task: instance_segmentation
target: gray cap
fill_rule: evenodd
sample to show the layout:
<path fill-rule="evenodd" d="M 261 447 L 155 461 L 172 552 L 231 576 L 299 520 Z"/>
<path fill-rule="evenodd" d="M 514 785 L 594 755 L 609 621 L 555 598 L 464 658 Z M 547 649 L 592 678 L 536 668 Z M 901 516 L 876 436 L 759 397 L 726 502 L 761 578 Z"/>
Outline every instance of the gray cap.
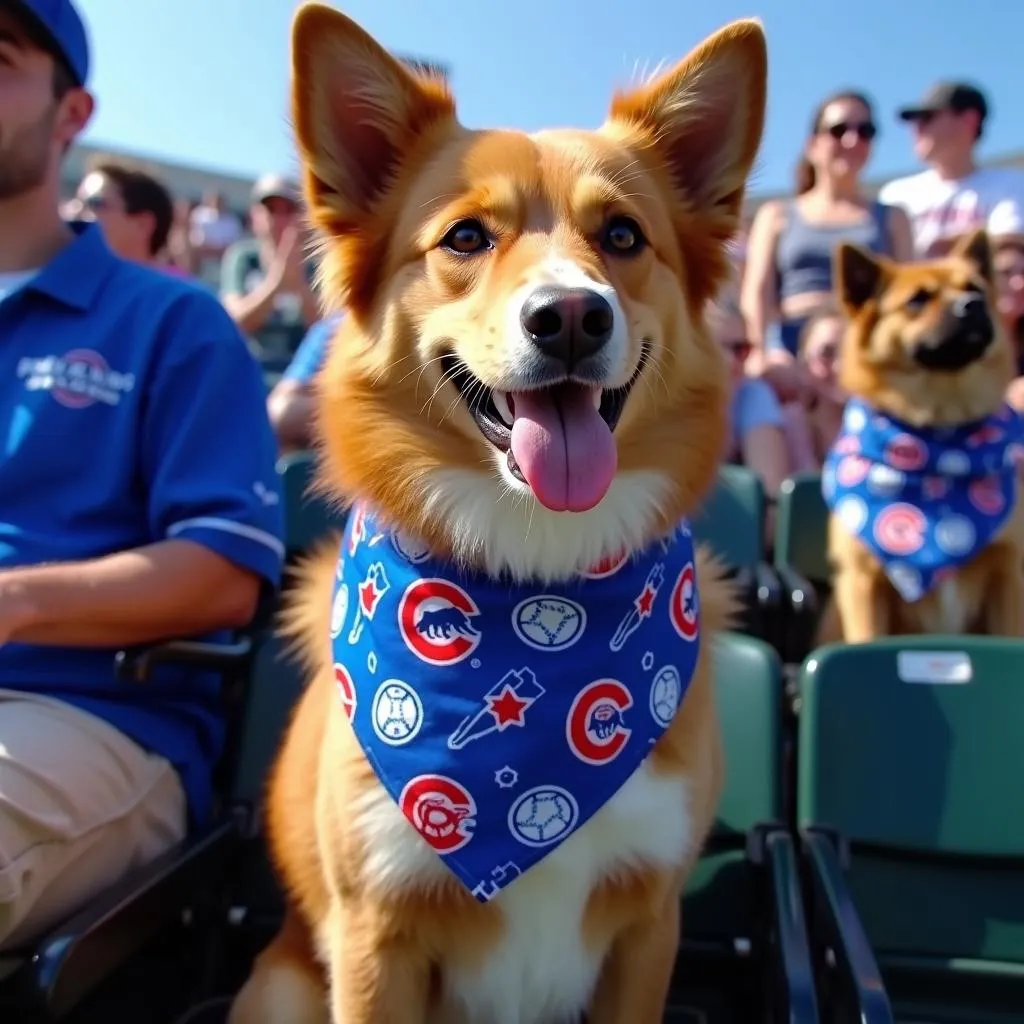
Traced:
<path fill-rule="evenodd" d="M 918 103 L 903 107 L 898 112 L 899 118 L 904 121 L 912 121 L 947 110 L 956 113 L 972 110 L 977 111 L 982 122 L 988 114 L 988 104 L 986 98 L 980 89 L 968 83 L 947 81 L 935 83 Z"/>
<path fill-rule="evenodd" d="M 284 175 L 276 173 L 268 173 L 261 176 L 253 187 L 250 201 L 254 204 L 262 203 L 271 198 L 283 198 L 297 204 L 300 198 L 298 186 Z"/>

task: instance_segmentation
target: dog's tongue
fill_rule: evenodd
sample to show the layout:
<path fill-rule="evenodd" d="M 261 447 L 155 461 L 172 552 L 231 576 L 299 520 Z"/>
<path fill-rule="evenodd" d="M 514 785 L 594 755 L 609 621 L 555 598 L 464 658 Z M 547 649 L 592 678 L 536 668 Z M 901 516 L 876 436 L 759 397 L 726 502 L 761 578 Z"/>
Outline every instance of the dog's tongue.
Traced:
<path fill-rule="evenodd" d="M 522 474 L 540 502 L 551 510 L 581 512 L 598 504 L 609 489 L 617 468 L 617 452 L 611 431 L 595 407 L 592 389 L 575 385 L 563 385 L 554 390 L 511 393 L 514 419 L 511 434 L 511 451 Z"/>

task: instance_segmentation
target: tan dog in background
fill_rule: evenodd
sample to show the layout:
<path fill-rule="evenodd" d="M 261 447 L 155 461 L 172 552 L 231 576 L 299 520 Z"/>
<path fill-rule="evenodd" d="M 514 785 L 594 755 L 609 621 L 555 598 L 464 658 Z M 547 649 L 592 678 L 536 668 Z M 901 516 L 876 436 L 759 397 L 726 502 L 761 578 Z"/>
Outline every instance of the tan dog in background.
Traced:
<path fill-rule="evenodd" d="M 824 615 L 819 641 L 863 642 L 893 634 L 966 633 L 1018 636 L 1024 631 L 1024 505 L 1018 500 L 1013 468 L 1020 455 L 1020 424 L 1003 399 L 1016 368 L 1011 344 L 989 307 L 993 271 L 987 236 L 981 231 L 963 239 L 946 258 L 901 266 L 847 244 L 837 249 L 837 295 L 851 319 L 842 348 L 841 383 L 854 399 L 823 476 L 827 499 L 833 489 L 828 544 L 834 571 L 834 599 Z M 990 538 L 966 559 L 921 575 L 913 560 L 922 549 L 958 554 L 978 531 L 964 521 L 984 512 L 1005 516 Z M 887 435 L 875 431 L 876 415 L 890 422 Z M 883 511 L 865 516 L 875 500 L 885 503 Z M 986 459 L 983 471 L 967 468 L 971 460 Z M 878 544 L 887 555 L 888 574 L 880 559 Z M 884 457 L 874 450 L 886 436 Z M 925 463 L 929 449 L 936 457 Z"/>
<path fill-rule="evenodd" d="M 660 77 L 615 97 L 606 124 L 599 131 L 469 131 L 458 123 L 446 82 L 402 65 L 348 18 L 321 5 L 307 5 L 295 16 L 293 108 L 310 212 L 324 239 L 324 290 L 347 315 L 321 379 L 322 485 L 337 498 L 364 501 L 392 525 L 421 539 L 438 557 L 473 566 L 492 579 L 569 581 L 606 559 L 646 550 L 694 508 L 713 483 L 726 428 L 728 386 L 722 358 L 704 323 L 704 309 L 728 274 L 727 244 L 738 228 L 746 181 L 760 143 L 766 95 L 766 47 L 760 24 L 741 20 L 718 32 Z M 490 902 L 478 903 L 402 816 L 369 765 L 338 697 L 329 636 L 336 547 L 310 566 L 289 620 L 313 679 L 290 726 L 269 787 L 268 839 L 289 899 L 285 928 L 261 956 L 232 1011 L 232 1024 L 552 1024 L 588 1015 L 589 1024 L 660 1024 L 678 946 L 681 890 L 714 818 L 723 779 L 710 667 L 713 632 L 727 626 L 731 596 L 710 565 L 698 558 L 703 642 L 696 668 L 675 718 L 626 784 L 562 846 Z M 582 329 L 604 336 L 588 378 L 570 375 L 548 386 L 532 367 L 545 365 L 521 329 L 528 307 L 553 288 L 601 313 Z M 519 418 L 547 404 L 588 424 L 583 453 L 521 444 Z"/>

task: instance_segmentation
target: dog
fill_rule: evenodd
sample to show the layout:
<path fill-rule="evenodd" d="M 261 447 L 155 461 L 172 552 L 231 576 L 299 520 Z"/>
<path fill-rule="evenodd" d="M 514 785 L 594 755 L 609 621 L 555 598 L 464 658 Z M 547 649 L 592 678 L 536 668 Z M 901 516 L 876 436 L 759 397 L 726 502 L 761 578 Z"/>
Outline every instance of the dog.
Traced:
<path fill-rule="evenodd" d="M 763 129 L 767 66 L 764 30 L 753 20 L 732 22 L 662 75 L 614 97 L 607 121 L 598 131 L 472 131 L 460 126 L 446 81 L 400 63 L 349 18 L 323 5 L 306 4 L 293 21 L 293 111 L 310 216 L 322 238 L 322 291 L 347 314 L 318 383 L 321 486 L 350 509 L 345 536 L 306 565 L 284 626 L 307 664 L 311 682 L 298 703 L 268 783 L 268 845 L 288 898 L 283 930 L 260 955 L 231 1012 L 232 1024 L 455 1024 L 568 1022 L 586 1013 L 591 1024 L 654 1024 L 662 1019 L 678 943 L 681 887 L 713 822 L 724 771 L 709 667 L 714 634 L 731 623 L 734 596 L 714 562 L 696 551 L 685 519 L 713 484 L 726 429 L 728 377 L 702 312 L 728 274 L 728 254 Z"/>
<path fill-rule="evenodd" d="M 1015 371 L 1011 343 L 991 311 L 992 263 L 987 235 L 977 232 L 962 238 L 946 258 L 901 266 L 845 243 L 836 250 L 837 293 L 850 319 L 844 339 L 840 382 L 852 397 L 822 473 L 823 492 L 830 511 L 828 546 L 834 573 L 834 600 L 824 616 L 820 641 L 866 642 L 882 636 L 921 633 L 1022 635 L 1022 559 L 1024 551 L 1024 507 L 1019 500 L 1015 468 L 1023 451 L 1021 420 L 1003 398 Z"/>

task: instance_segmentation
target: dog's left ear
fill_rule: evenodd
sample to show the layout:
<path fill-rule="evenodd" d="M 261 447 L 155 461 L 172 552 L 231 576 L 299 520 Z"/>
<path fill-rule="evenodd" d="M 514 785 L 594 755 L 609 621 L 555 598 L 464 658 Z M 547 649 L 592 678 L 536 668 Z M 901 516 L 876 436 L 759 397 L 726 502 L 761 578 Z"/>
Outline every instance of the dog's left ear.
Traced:
<path fill-rule="evenodd" d="M 889 275 L 889 266 L 869 252 L 851 243 L 842 243 L 837 246 L 833 257 L 835 270 L 835 296 L 850 316 L 857 312 L 866 302 L 877 295 Z"/>
<path fill-rule="evenodd" d="M 990 242 L 987 232 L 982 229 L 960 238 L 952 250 L 952 254 L 965 258 L 974 263 L 985 280 L 991 285 L 993 278 L 993 263 Z"/>
<path fill-rule="evenodd" d="M 665 168 L 691 211 L 706 218 L 702 229 L 721 241 L 731 238 L 738 228 L 747 179 L 759 149 L 764 124 L 767 84 L 767 52 L 763 27 L 755 18 L 736 21 L 709 37 L 673 68 L 639 88 L 615 94 L 606 129 L 613 132 L 619 126 L 640 134 L 640 148 L 652 151 L 652 165 Z"/>

